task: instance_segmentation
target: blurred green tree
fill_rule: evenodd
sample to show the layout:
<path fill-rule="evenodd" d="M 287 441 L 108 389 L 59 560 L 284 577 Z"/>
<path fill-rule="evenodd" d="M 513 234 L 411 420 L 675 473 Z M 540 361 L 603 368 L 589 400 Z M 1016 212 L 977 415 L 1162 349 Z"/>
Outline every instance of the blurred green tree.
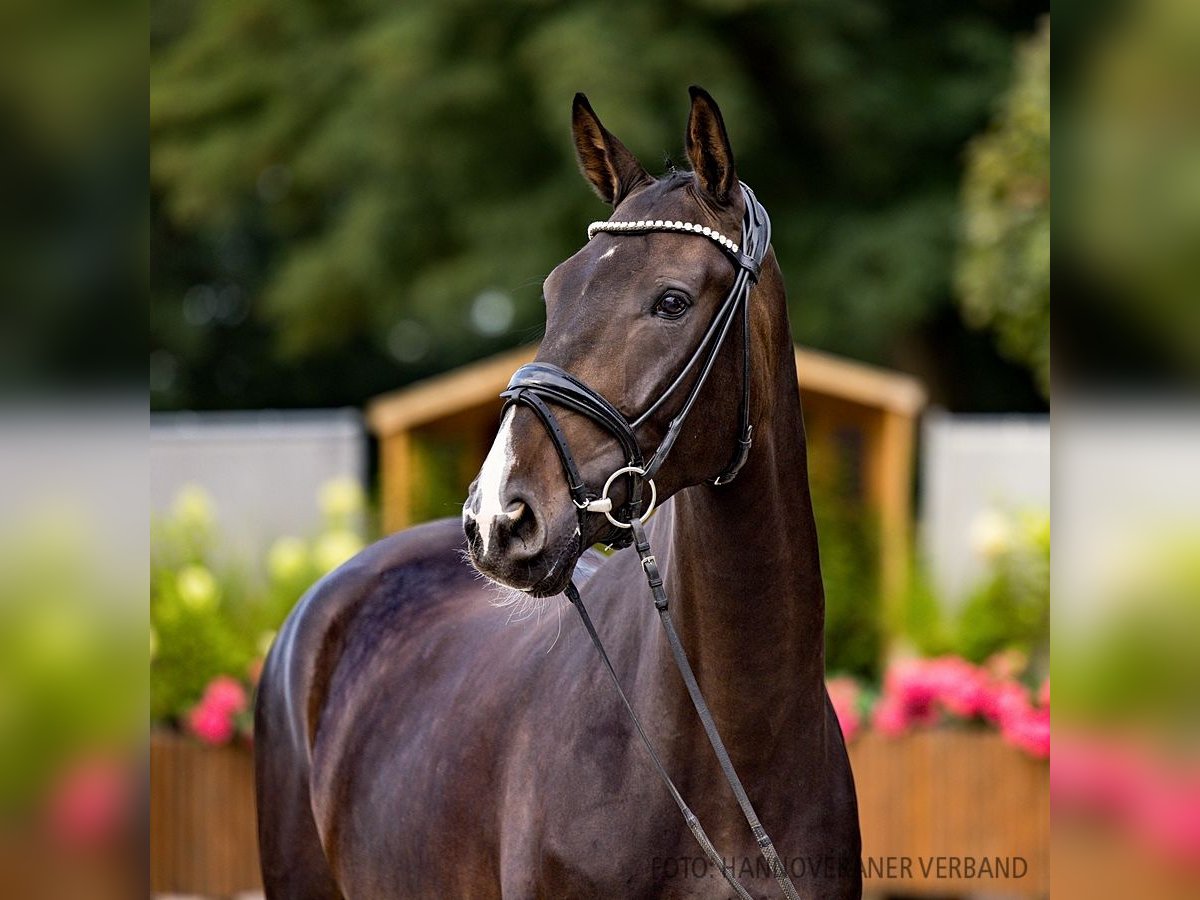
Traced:
<path fill-rule="evenodd" d="M 956 274 L 963 313 L 972 326 L 992 328 L 1002 352 L 1032 369 L 1045 396 L 1049 397 L 1050 363 L 1050 25 L 1047 17 L 1035 35 L 1020 47 L 1015 79 L 990 130 L 971 144 L 963 194 L 963 243 Z"/>
<path fill-rule="evenodd" d="M 549 269 L 581 244 L 583 224 L 604 211 L 577 176 L 569 133 L 570 97 L 585 90 L 606 122 L 651 167 L 681 153 L 687 84 L 700 82 L 718 97 L 730 125 L 739 169 L 774 214 L 776 250 L 791 282 L 794 329 L 808 344 L 890 364 L 945 356 L 962 144 L 982 127 L 1009 75 L 1012 35 L 1030 29 L 1046 0 L 937 0 L 919 5 L 892 0 L 677 0 L 673 2 L 484 2 L 480 0 L 330 3 L 313 0 L 155 0 L 151 30 L 152 401 L 157 408 L 358 403 L 374 392 L 538 336 L 542 323 L 539 283 Z"/>

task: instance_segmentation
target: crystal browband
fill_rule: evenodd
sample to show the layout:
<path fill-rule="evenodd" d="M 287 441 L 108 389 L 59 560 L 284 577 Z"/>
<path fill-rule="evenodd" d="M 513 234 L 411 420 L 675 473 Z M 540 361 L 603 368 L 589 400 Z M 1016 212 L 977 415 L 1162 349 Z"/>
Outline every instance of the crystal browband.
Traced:
<path fill-rule="evenodd" d="M 588 227 L 587 232 L 589 241 L 598 233 L 630 233 L 664 231 L 699 234 L 708 238 L 734 254 L 739 252 L 738 244 L 714 229 L 689 222 L 661 220 L 640 220 L 636 221 L 593 221 Z"/>

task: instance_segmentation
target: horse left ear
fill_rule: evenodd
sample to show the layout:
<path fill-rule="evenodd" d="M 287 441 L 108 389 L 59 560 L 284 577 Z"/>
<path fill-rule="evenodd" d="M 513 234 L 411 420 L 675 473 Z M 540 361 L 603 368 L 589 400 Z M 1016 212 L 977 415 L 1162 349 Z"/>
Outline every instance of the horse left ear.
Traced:
<path fill-rule="evenodd" d="M 721 205 L 728 201 L 732 190 L 737 183 L 733 156 L 727 132 L 718 106 L 711 96 L 701 87 L 693 85 L 689 89 L 692 103 L 686 134 L 686 151 L 697 179 L 704 190 Z"/>

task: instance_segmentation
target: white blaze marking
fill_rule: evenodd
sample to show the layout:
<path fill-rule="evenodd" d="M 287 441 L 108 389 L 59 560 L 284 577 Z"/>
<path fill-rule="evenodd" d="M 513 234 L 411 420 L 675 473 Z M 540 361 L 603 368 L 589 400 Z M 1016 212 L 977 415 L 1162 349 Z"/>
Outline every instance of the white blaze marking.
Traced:
<path fill-rule="evenodd" d="M 515 408 L 510 408 L 502 420 L 500 428 L 481 469 L 478 481 L 479 506 L 474 515 L 478 526 L 484 555 L 486 555 L 497 519 L 501 516 L 513 518 L 513 513 L 504 509 L 502 491 L 514 466 L 512 423 Z M 515 517 L 520 516 L 522 510 L 518 509 Z"/>
<path fill-rule="evenodd" d="M 618 246 L 614 245 L 599 258 L 602 260 L 609 258 L 615 254 Z"/>

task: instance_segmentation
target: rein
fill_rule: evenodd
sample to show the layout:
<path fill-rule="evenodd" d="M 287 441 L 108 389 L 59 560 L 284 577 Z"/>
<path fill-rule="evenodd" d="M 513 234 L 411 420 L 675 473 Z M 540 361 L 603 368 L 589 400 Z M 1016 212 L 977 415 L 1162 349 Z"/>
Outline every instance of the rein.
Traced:
<path fill-rule="evenodd" d="M 667 593 L 642 523 L 658 500 L 653 480 L 671 451 L 736 319 L 742 319 L 742 384 L 737 445 L 727 466 L 710 482 L 715 485 L 729 484 L 745 464 L 752 446 L 753 427 L 750 422 L 750 330 L 749 299 L 771 241 L 770 218 L 749 187 L 741 183 L 745 205 L 741 245 L 711 228 L 685 222 L 658 220 L 592 222 L 588 229 L 589 240 L 597 234 L 692 233 L 713 241 L 737 266 L 734 282 L 692 356 L 662 394 L 632 422 L 602 395 L 558 366 L 538 361 L 518 368 L 503 394 L 506 409 L 515 403 L 529 407 L 543 423 L 558 454 L 583 535 L 588 514 L 604 514 L 615 532 L 611 546 L 618 548 L 634 545 L 677 667 L 725 777 L 771 871 L 787 900 L 799 900 L 798 893 L 755 811 L 732 764 L 671 619 Z M 752 897 L 730 871 L 665 769 L 627 696 L 573 581 L 564 592 L 576 609 L 659 775 L 701 848 L 742 900 Z M 591 490 L 581 474 L 551 405 L 583 415 L 616 438 L 627 463 L 609 476 L 598 495 Z M 696 378 L 657 448 L 647 458 L 642 451 L 635 431 L 668 400 L 697 368 Z M 629 483 L 625 503 L 615 513 L 609 490 L 619 477 Z M 651 499 L 643 511 L 643 488 L 650 485 Z"/>

